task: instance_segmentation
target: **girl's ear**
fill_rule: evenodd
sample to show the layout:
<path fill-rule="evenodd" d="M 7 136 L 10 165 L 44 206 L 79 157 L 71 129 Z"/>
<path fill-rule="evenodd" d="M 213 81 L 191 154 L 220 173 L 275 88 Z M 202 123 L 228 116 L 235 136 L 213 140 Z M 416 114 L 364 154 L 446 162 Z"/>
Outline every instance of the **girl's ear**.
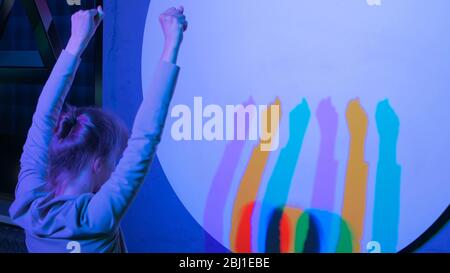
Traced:
<path fill-rule="evenodd" d="M 94 173 L 97 174 L 101 173 L 102 171 L 103 166 L 103 162 L 102 162 L 101 158 L 98 157 L 94 160 L 92 168 Z"/>

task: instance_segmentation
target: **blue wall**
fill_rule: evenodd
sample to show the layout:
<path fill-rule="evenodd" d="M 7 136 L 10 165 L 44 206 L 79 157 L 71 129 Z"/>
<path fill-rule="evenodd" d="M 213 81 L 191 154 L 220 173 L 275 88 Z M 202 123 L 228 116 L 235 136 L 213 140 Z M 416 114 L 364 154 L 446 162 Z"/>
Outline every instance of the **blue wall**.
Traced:
<path fill-rule="evenodd" d="M 156 159 L 143 187 L 136 200 L 130 209 L 124 221 L 123 226 L 130 252 L 205 252 L 205 242 L 208 242 L 208 250 L 213 249 L 218 252 L 225 251 L 218 243 L 212 240 L 194 220 L 186 210 L 173 191 L 164 174 L 158 161 Z M 150 0 L 142 0 L 138 1 L 106 1 L 105 36 L 104 57 L 104 107 L 117 113 L 131 127 L 133 120 L 141 99 L 141 56 L 144 27 Z M 422 251 L 450 251 L 450 228 L 448 224 L 445 229 L 424 247 Z"/>
<path fill-rule="evenodd" d="M 204 251 L 205 238 L 209 237 L 188 213 L 173 191 L 166 178 L 156 158 L 144 185 L 128 213 L 122 225 L 130 252 L 200 252 Z M 104 35 L 105 39 L 104 56 L 104 107 L 114 112 L 124 120 L 130 128 L 141 99 L 141 51 L 144 28 L 149 2 L 145 0 L 138 1 L 106 1 L 105 9 L 106 13 Z M 225 251 L 217 242 L 214 247 L 219 251 Z"/>

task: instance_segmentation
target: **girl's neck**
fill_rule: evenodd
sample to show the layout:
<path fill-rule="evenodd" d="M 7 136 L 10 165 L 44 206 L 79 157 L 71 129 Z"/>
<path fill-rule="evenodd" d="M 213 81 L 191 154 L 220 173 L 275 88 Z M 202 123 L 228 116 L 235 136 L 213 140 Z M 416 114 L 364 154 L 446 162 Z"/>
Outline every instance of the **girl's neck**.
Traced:
<path fill-rule="evenodd" d="M 92 192 L 93 187 L 92 186 L 92 176 L 90 172 L 83 170 L 76 178 L 71 178 L 67 175 L 63 174 L 59 176 L 59 186 L 57 187 L 56 194 L 58 196 L 77 196 L 83 194 Z"/>

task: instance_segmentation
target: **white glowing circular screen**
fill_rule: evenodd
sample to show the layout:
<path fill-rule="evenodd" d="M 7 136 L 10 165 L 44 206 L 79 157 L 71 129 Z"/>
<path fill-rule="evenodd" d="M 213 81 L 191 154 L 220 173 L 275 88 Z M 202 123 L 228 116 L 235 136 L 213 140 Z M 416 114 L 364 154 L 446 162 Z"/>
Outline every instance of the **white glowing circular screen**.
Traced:
<path fill-rule="evenodd" d="M 183 4 L 189 24 L 179 58 L 181 72 L 158 156 L 172 187 L 188 211 L 216 240 L 231 250 L 261 252 L 277 249 L 281 251 L 306 251 L 303 228 L 318 229 L 317 251 L 332 252 L 340 250 L 370 252 L 375 241 L 386 252 L 398 251 L 412 242 L 434 222 L 449 204 L 450 158 L 448 154 L 450 147 L 450 33 L 448 12 L 450 2 L 445 0 L 353 1 L 302 0 L 276 1 L 260 0 L 172 1 L 152 0 L 149 8 L 143 44 L 142 65 L 143 88 L 147 87 L 163 46 L 163 39 L 158 20 L 159 14 L 169 7 Z M 240 140 L 231 130 L 258 125 L 257 138 L 261 138 L 265 111 L 267 105 L 278 105 L 281 110 L 278 138 L 274 133 L 271 144 L 274 151 L 262 151 L 257 141 L 246 134 Z M 231 115 L 226 111 L 239 104 L 246 106 L 251 118 L 238 125 L 239 115 Z M 347 237 L 337 221 L 347 225 L 349 232 L 347 246 L 338 245 L 338 238 Z M 304 215 L 313 216 L 309 226 L 299 225 Z M 276 210 L 283 212 L 277 222 Z"/>

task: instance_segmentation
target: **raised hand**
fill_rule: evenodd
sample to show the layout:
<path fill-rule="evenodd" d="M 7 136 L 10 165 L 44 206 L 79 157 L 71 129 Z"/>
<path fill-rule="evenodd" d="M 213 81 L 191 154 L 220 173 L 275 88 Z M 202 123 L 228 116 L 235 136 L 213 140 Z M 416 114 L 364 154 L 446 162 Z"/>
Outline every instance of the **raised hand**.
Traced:
<path fill-rule="evenodd" d="M 71 22 L 72 22 L 71 37 L 67 46 L 66 50 L 73 55 L 80 56 L 84 51 L 88 45 L 91 39 L 94 35 L 98 27 L 103 19 L 104 14 L 101 5 L 97 9 L 85 10 L 79 11 L 72 15 Z"/>
<path fill-rule="evenodd" d="M 184 9 L 182 5 L 178 8 L 172 7 L 160 15 L 159 20 L 161 25 L 165 40 L 164 52 L 162 58 L 163 61 L 175 63 L 177 58 L 179 49 L 181 44 L 183 40 L 183 34 L 187 29 L 188 23 L 184 14 Z"/>

